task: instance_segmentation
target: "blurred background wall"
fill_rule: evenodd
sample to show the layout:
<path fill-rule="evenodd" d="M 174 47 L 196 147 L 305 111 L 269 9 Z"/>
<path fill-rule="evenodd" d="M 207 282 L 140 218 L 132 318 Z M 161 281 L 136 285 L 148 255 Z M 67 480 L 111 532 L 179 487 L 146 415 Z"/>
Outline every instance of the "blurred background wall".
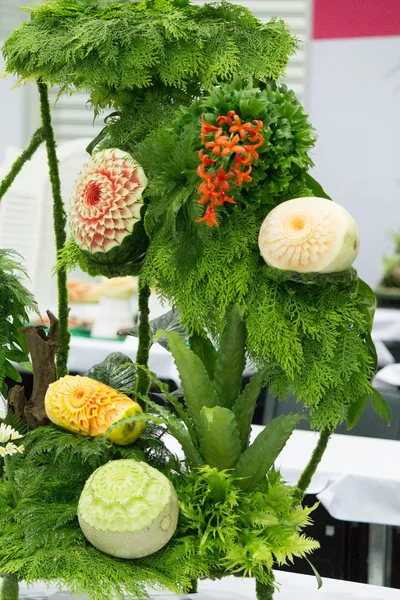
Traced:
<path fill-rule="evenodd" d="M 315 175 L 330 195 L 349 210 L 357 221 L 361 235 L 361 249 L 356 264 L 361 276 L 371 284 L 376 284 L 382 274 L 382 256 L 394 252 L 390 233 L 400 229 L 400 0 L 314 0 L 313 15 L 313 36 L 309 54 L 307 85 L 307 108 L 319 137 L 314 153 Z"/>
<path fill-rule="evenodd" d="M 333 198 L 347 208 L 357 220 L 361 233 L 361 250 L 356 264 L 361 276 L 375 286 L 382 272 L 382 256 L 393 251 L 390 231 L 400 231 L 400 154 L 399 150 L 400 128 L 400 0 L 238 0 L 265 22 L 275 15 L 287 21 L 293 33 L 302 40 L 301 48 L 288 66 L 287 81 L 305 105 L 319 137 L 313 156 L 315 167 L 314 174 Z M 24 147 L 38 123 L 36 91 L 33 84 L 12 90 L 13 81 L 0 79 L 0 165 L 9 146 Z M 102 128 L 101 118 L 93 127 L 91 110 L 85 105 L 86 94 L 81 93 L 59 99 L 53 114 L 56 134 L 59 142 L 81 137 L 93 137 Z M 0 0 L 0 43 L 26 15 L 17 9 L 22 0 Z M 52 93 L 53 103 L 58 95 L 55 88 Z"/>

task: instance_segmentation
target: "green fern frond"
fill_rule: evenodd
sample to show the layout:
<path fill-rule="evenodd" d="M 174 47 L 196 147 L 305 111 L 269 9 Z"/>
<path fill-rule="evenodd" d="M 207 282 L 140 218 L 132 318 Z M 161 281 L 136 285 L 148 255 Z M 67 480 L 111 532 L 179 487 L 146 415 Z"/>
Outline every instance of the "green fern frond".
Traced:
<path fill-rule="evenodd" d="M 25 79 L 34 77 L 62 87 L 89 90 L 92 104 L 99 110 L 107 106 L 122 107 L 135 102 L 135 94 L 143 99 L 143 91 L 157 90 L 167 97 L 175 90 L 179 90 L 188 103 L 203 90 L 231 77 L 235 71 L 246 80 L 275 80 L 283 74 L 289 56 L 293 54 L 298 44 L 297 39 L 291 37 L 285 24 L 278 20 L 263 25 L 247 9 L 224 2 L 199 6 L 191 5 L 179 7 L 171 0 L 149 4 L 145 2 L 105 3 L 89 0 L 51 0 L 27 9 L 32 14 L 32 20 L 21 25 L 6 41 L 3 50 L 7 71 Z"/>

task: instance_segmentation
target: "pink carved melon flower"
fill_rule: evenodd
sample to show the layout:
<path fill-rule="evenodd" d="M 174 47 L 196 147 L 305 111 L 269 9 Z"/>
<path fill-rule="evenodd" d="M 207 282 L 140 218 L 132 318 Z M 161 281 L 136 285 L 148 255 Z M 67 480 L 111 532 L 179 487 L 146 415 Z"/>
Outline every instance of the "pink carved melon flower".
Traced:
<path fill-rule="evenodd" d="M 141 200 L 142 194 L 147 184 L 147 179 L 143 170 L 129 154 L 119 149 L 108 149 L 95 153 L 80 173 L 74 187 L 70 209 L 70 222 L 72 234 L 79 247 L 92 253 L 99 252 L 109 252 L 114 246 L 119 246 L 126 237 L 131 235 L 135 224 L 140 218 L 140 210 L 143 204 Z"/>

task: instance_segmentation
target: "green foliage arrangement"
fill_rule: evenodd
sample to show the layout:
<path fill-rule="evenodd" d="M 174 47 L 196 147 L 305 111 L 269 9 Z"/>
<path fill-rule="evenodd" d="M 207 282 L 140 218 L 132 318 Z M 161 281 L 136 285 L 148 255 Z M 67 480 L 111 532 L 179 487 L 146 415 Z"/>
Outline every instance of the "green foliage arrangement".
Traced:
<path fill-rule="evenodd" d="M 347 417 L 351 406 L 372 394 L 369 381 L 375 367 L 371 344 L 367 344 L 372 322 L 365 310 L 366 301 L 352 270 L 342 276 L 286 276 L 268 267 L 260 257 L 257 241 L 261 224 L 270 209 L 287 198 L 320 194 L 327 196 L 306 171 L 313 164 L 308 154 L 315 141 L 315 134 L 294 94 L 284 86 L 267 83 L 261 91 L 236 79 L 233 83 L 221 86 L 192 105 L 181 110 L 171 124 L 148 136 L 142 143 L 133 146 L 129 149 L 150 177 L 151 184 L 146 192 L 148 207 L 145 217 L 145 226 L 151 242 L 141 273 L 151 287 L 155 285 L 165 299 L 176 306 L 189 333 L 202 335 L 206 330 L 217 340 L 224 326 L 226 314 L 236 302 L 244 312 L 248 335 L 247 348 L 251 359 L 259 366 L 271 365 L 268 382 L 274 392 L 282 399 L 291 391 L 309 407 L 312 423 L 317 428 L 332 428 Z M 206 122 L 215 125 L 218 116 L 225 115 L 233 109 L 245 120 L 262 119 L 265 144 L 259 150 L 260 159 L 253 164 L 252 181 L 234 191 L 236 204 L 219 208 L 220 227 L 214 229 L 197 222 L 203 211 L 197 190 L 201 179 L 196 174 L 201 146 L 201 115 L 204 114 Z"/>
<path fill-rule="evenodd" d="M 240 391 L 245 355 L 246 331 L 238 307 L 230 313 L 218 351 L 209 341 L 197 336 L 190 339 L 191 349 L 187 348 L 185 340 L 178 332 L 165 332 L 181 376 L 185 401 L 183 406 L 158 382 L 175 409 L 175 414 L 143 397 L 151 412 L 146 415 L 146 431 L 134 446 L 116 446 L 105 439 L 111 430 L 125 422 L 137 420 L 135 415 L 115 423 L 102 438 L 89 438 L 61 430 L 53 425 L 39 428 L 24 435 L 25 455 L 13 457 L 12 479 L 4 478 L 0 485 L 0 545 L 8 551 L 0 553 L 0 572 L 12 573 L 29 583 L 38 580 L 53 580 L 75 592 L 86 593 L 91 599 L 122 598 L 122 593 L 139 600 L 147 597 L 146 585 L 166 587 L 176 592 L 188 590 L 192 580 L 201 577 L 220 577 L 232 573 L 256 577 L 259 583 L 269 587 L 273 582 L 272 567 L 305 555 L 318 547 L 318 543 L 305 537 L 300 530 L 309 523 L 312 509 L 300 507 L 295 489 L 287 486 L 273 467 L 273 463 L 301 417 L 297 415 L 283 416 L 273 422 L 249 446 L 250 428 L 256 401 L 265 376 L 265 370 L 255 374 L 246 388 Z M 152 556 L 144 559 L 129 561 L 107 557 L 85 541 L 76 517 L 77 503 L 85 482 L 94 470 L 106 462 L 119 458 L 134 458 L 145 461 L 167 474 L 177 489 L 181 511 L 177 530 L 170 544 Z M 136 366 L 122 362 L 127 358 L 118 353 L 91 370 L 104 383 L 120 374 L 116 387 L 127 385 L 136 372 Z M 166 425 L 181 443 L 186 452 L 186 468 L 182 469 L 180 461 L 166 449 L 162 440 Z"/>
<path fill-rule="evenodd" d="M 179 463 L 163 446 L 163 452 L 154 454 L 148 450 L 161 433 L 151 427 L 140 443 L 132 447 L 118 447 L 106 442 L 103 438 L 88 438 L 61 431 L 51 426 L 28 432 L 24 437 L 25 453 L 23 457 L 13 456 L 13 485 L 16 503 L 13 499 L 10 482 L 6 477 L 0 483 L 0 572 L 17 574 L 18 579 L 31 583 L 40 580 L 53 581 L 77 594 L 86 593 L 92 600 L 107 600 L 113 596 L 122 600 L 126 592 L 127 597 L 141 600 L 148 597 L 146 585 L 169 588 L 176 592 L 188 586 L 190 580 L 185 574 L 179 575 L 180 554 L 176 551 L 166 557 L 160 556 L 140 561 L 124 561 L 106 556 L 87 543 L 80 529 L 76 515 L 79 496 L 88 477 L 98 466 L 119 458 L 134 458 L 147 461 L 160 469 L 167 469 L 169 473 L 179 467 Z"/>
<path fill-rule="evenodd" d="M 188 545 L 192 544 L 192 552 L 198 554 L 214 566 L 216 575 L 225 572 L 235 573 L 241 576 L 253 577 L 266 586 L 273 584 L 271 569 L 274 564 L 281 565 L 293 560 L 295 556 L 304 557 L 310 552 L 318 548 L 319 544 L 300 533 L 301 529 L 311 523 L 309 516 L 313 509 L 300 506 L 295 503 L 292 489 L 283 482 L 279 474 L 272 469 L 269 473 L 267 486 L 246 494 L 238 487 L 237 482 L 228 471 L 222 471 L 206 466 L 188 476 L 188 481 L 182 489 L 177 486 L 181 499 L 181 531 L 188 536 Z"/>
<path fill-rule="evenodd" d="M 52 581 L 92 600 L 148 598 L 148 585 L 186 593 L 200 577 L 219 578 L 231 574 L 256 577 L 256 597 L 271 600 L 274 582 L 271 569 L 313 551 L 319 544 L 302 533 L 313 511 L 300 503 L 336 423 L 345 420 L 353 427 L 370 398 L 377 413 L 390 421 L 387 405 L 369 383 L 377 364 L 371 333 L 375 304 L 374 294 L 353 269 L 337 274 L 307 274 L 271 269 L 260 256 L 257 240 L 261 224 L 271 209 L 289 198 L 311 196 L 330 198 L 308 172 L 316 135 L 294 93 L 278 82 L 298 43 L 281 20 L 262 25 L 247 9 L 224 1 L 196 7 L 187 0 L 50 0 L 27 9 L 32 17 L 10 36 L 2 49 L 7 71 L 23 81 L 37 80 L 43 124 L 0 186 L 0 199 L 41 142 L 46 142 L 53 197 L 54 226 L 59 260 L 57 268 L 60 328 L 57 376 L 66 374 L 69 336 L 66 272 L 78 265 L 92 275 L 139 275 L 139 327 L 127 332 L 140 338 L 136 364 L 118 352 L 90 370 L 87 375 L 134 397 L 148 410 L 112 424 L 102 438 L 83 437 L 52 425 L 28 431 L 10 409 L 6 421 L 24 434 L 25 449 L 1 446 L 12 437 L 3 430 L 0 446 L 0 571 L 5 576 L 1 600 L 17 600 L 19 581 Z M 140 164 L 148 178 L 136 247 L 122 264 L 94 264 L 66 234 L 66 216 L 61 197 L 55 142 L 46 85 L 59 85 L 62 93 L 85 89 L 97 115 L 110 106 L 104 129 L 88 148 L 89 153 L 113 147 L 126 151 Z M 156 554 L 136 560 L 122 560 L 101 553 L 85 540 L 76 515 L 80 493 L 93 470 L 109 461 L 123 458 L 143 460 L 166 474 L 177 490 L 180 507 L 178 526 L 172 540 Z M 0 250 L 0 387 L 6 375 L 17 377 L 9 360 L 24 361 L 28 351 L 19 331 L 35 301 L 15 277 L 21 270 L 14 255 Z M 320 440 L 296 488 L 285 484 L 273 465 L 299 421 L 308 413 L 312 426 L 321 429 Z M 266 385 L 281 399 L 292 391 L 308 410 L 276 418 L 252 441 L 251 424 L 259 392 Z M 174 394 L 147 369 L 151 342 L 158 341 L 172 351 L 183 388 Z M 113 429 L 144 420 L 146 429 L 134 446 L 116 446 L 106 439 Z M 149 295 L 152 287 L 175 308 L 173 314 L 149 324 Z M 185 457 L 182 462 L 165 447 L 164 436 L 168 431 L 180 443 Z M 257 370 L 243 390 L 242 375 L 249 358 Z M 162 389 L 155 402 L 149 392 L 150 381 Z M 219 176 L 219 193 L 210 200 L 217 188 L 207 183 Z M 106 228 L 120 226 L 117 212 Z M 229 129 L 234 121 L 236 136 Z"/>
<path fill-rule="evenodd" d="M 37 305 L 31 293 L 20 282 L 21 277 L 26 277 L 26 272 L 22 264 L 22 258 L 14 251 L 0 249 L 0 392 L 6 397 L 7 391 L 4 385 L 4 378 L 8 377 L 18 382 L 22 381 L 21 376 L 11 362 L 16 362 L 29 368 L 29 354 L 25 339 L 19 329 L 29 322 L 29 311 L 37 311 Z"/>

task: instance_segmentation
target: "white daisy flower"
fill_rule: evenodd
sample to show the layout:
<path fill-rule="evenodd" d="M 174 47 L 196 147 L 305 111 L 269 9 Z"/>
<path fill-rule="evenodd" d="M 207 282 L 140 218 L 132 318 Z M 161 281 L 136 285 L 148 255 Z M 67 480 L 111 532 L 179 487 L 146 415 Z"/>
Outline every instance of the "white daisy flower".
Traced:
<path fill-rule="evenodd" d="M 20 433 L 10 426 L 2 423 L 0 425 L 0 444 L 6 444 L 5 447 L 0 445 L 0 457 L 3 457 L 16 454 L 17 453 L 24 453 L 24 446 L 18 446 L 12 442 L 19 439 L 23 437 Z"/>
<path fill-rule="evenodd" d="M 15 431 L 10 425 L 7 425 L 1 422 L 0 427 L 0 443 L 5 443 L 9 441 L 11 437 L 12 433 L 16 432 Z"/>
<path fill-rule="evenodd" d="M 12 455 L 17 453 L 18 451 L 18 447 L 14 444 L 10 442 L 5 446 L 6 453 L 9 455 Z"/>

